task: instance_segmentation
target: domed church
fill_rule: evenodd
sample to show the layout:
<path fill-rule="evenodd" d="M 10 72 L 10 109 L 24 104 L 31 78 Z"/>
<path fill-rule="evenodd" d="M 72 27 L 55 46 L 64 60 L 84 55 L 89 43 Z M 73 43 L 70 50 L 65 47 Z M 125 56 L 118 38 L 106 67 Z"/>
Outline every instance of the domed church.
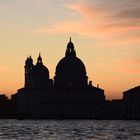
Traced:
<path fill-rule="evenodd" d="M 86 70 L 85 66 L 81 60 L 77 57 L 76 56 L 76 52 L 74 48 L 74 44 L 71 42 L 71 38 L 70 37 L 70 41 L 67 45 L 65 56 L 65 57 L 60 60 L 56 67 L 56 71 L 55 74 L 56 74 L 54 78 L 55 86 L 58 88 L 74 88 L 72 89 L 81 88 L 85 88 L 87 85 L 87 79 L 88 79 L 86 75 Z"/>
<path fill-rule="evenodd" d="M 89 83 L 87 78 L 86 68 L 84 64 L 76 55 L 76 51 L 73 43 L 72 44 L 71 38 L 67 45 L 65 55 L 57 64 L 54 79 L 49 79 L 49 71 L 47 67 L 43 65 L 43 61 L 40 52 L 35 65 L 33 64 L 33 60 L 31 56 L 27 57 L 24 68 L 25 68 L 25 84 L 23 88 L 19 89 L 16 95 L 17 97 L 17 111 L 20 117 L 25 118 L 32 118 L 36 119 L 47 118 L 51 118 L 55 119 L 60 118 L 89 118 L 95 115 L 93 109 L 97 108 L 96 104 L 105 102 L 105 97 L 104 92 L 101 88 L 93 86 L 91 80 Z"/>

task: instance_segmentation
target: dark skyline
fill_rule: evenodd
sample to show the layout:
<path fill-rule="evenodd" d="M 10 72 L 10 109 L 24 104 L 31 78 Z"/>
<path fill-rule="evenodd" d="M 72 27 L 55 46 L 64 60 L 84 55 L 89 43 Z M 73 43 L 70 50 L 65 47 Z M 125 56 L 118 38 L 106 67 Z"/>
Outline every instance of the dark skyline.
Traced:
<path fill-rule="evenodd" d="M 89 81 L 90 77 L 88 77 L 86 66 L 81 59 L 77 56 L 77 52 L 73 42 L 70 39 L 66 46 L 65 53 L 64 57 L 61 58 L 56 66 L 55 72 L 54 79 L 51 79 L 49 73 L 49 69 L 43 64 L 43 60 L 40 52 L 36 62 L 34 62 L 31 55 L 26 58 L 24 68 L 24 86 L 17 90 L 17 93 L 12 95 L 11 101 L 4 95 L 0 95 L 0 118 L 9 119 L 13 118 L 20 119 L 106 119 L 110 120 L 114 119 L 131 120 L 140 120 L 140 95 L 139 93 L 140 89 L 140 85 L 134 88 L 127 91 L 123 92 L 123 98 L 110 101 L 106 99 L 106 96 L 103 89 L 97 85 L 92 84 L 92 81 Z"/>
<path fill-rule="evenodd" d="M 98 84 L 105 89 L 106 95 L 108 99 L 121 98 L 123 91 L 135 86 L 139 85 L 140 73 L 140 58 L 139 60 L 140 52 L 140 41 L 139 37 L 140 23 L 139 11 L 140 7 L 140 0 L 117 0 L 59 0 L 55 1 L 49 0 L 16 0 L 8 1 L 0 1 L 0 31 L 1 29 L 0 42 L 1 49 L 0 58 L 0 77 L 2 82 L 0 84 L 0 92 L 9 95 L 15 93 L 17 89 L 23 85 L 24 80 L 22 75 L 24 71 L 23 68 L 23 61 L 25 60 L 26 56 L 31 54 L 34 60 L 38 56 L 38 52 L 41 52 L 44 64 L 50 69 L 50 77 L 53 78 L 55 71 L 55 67 L 59 60 L 64 54 L 65 45 L 68 41 L 69 36 L 72 36 L 73 41 L 75 44 L 78 55 L 86 65 L 88 75 L 95 85 Z"/>

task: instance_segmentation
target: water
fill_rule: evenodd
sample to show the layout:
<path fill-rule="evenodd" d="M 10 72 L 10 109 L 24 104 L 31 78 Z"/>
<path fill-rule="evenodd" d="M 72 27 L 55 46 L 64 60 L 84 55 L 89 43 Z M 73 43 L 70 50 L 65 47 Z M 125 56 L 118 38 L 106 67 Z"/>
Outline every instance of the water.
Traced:
<path fill-rule="evenodd" d="M 52 120 L 21 120 L 23 121 L 17 120 L 0 120 L 0 140 L 113 140 L 121 140 L 119 139 L 128 140 L 140 140 L 140 121 L 108 121 L 102 120 L 104 121 L 96 120 L 66 120 L 62 121 Z"/>

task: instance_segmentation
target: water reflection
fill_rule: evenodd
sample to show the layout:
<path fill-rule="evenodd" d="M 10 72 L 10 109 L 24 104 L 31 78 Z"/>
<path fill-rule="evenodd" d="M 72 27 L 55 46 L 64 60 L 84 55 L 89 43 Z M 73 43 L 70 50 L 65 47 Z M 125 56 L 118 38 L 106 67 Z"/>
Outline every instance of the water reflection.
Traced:
<path fill-rule="evenodd" d="M 140 122 L 138 121 L 107 121 L 87 120 L 79 120 L 81 121 L 75 120 L 66 120 L 62 121 L 50 120 L 21 120 L 23 121 L 15 120 L 0 120 L 0 139 L 5 140 L 9 139 L 14 140 L 65 140 L 94 140 L 99 140 L 122 139 L 127 140 L 125 139 L 130 139 L 139 140 L 140 138 Z"/>

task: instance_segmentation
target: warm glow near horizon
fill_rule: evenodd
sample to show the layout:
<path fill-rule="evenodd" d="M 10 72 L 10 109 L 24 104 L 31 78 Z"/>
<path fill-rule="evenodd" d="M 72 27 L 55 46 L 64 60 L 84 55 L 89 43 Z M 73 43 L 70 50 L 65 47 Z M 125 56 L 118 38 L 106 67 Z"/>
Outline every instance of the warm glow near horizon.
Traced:
<path fill-rule="evenodd" d="M 2 0 L 0 3 L 0 32 L 1 30 L 0 39 L 0 80 L 1 78 L 0 87 L 0 94 L 7 94 L 8 96 L 15 93 L 20 88 L 24 86 L 24 62 L 27 56 L 31 54 L 35 63 L 40 51 L 45 65 L 46 65 L 50 72 L 50 77 L 53 78 L 55 73 L 55 68 L 59 60 L 64 56 L 66 47 L 70 36 L 72 37 L 72 42 L 74 43 L 77 55 L 84 63 L 86 67 L 89 80 L 92 80 L 94 86 L 99 85 L 105 92 L 107 99 L 122 98 L 122 92 L 133 87 L 140 85 L 140 7 L 140 0 L 87 0 L 14 0 Z"/>

